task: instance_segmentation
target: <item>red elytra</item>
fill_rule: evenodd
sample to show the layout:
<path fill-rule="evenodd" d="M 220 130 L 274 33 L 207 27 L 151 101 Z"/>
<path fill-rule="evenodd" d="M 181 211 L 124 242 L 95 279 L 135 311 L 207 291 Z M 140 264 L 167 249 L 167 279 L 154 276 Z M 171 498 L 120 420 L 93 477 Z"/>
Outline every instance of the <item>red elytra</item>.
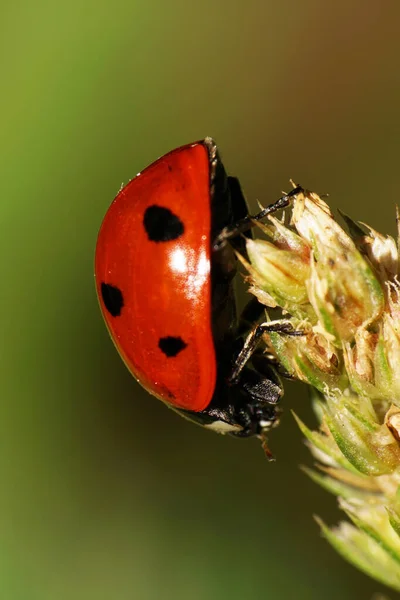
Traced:
<path fill-rule="evenodd" d="M 303 192 L 300 186 L 251 218 L 238 180 L 226 173 L 212 138 L 206 139 L 174 150 L 153 163 L 121 190 L 106 213 L 97 241 L 95 264 L 96 288 L 102 312 L 112 338 L 127 366 L 143 387 L 190 420 L 212 430 L 240 437 L 258 436 L 265 441 L 266 432 L 279 423 L 277 405 L 283 393 L 279 379 L 271 370 L 268 358 L 253 360 L 253 354 L 262 335 L 272 330 L 291 335 L 303 335 L 293 330 L 290 324 L 275 322 L 257 323 L 265 310 L 254 297 L 237 322 L 234 283 L 237 266 L 235 252 L 246 253 L 245 236 L 251 235 L 250 228 L 256 221 L 288 205 L 292 197 Z"/>
<path fill-rule="evenodd" d="M 211 323 L 211 280 L 210 276 L 211 244 L 210 169 L 209 151 L 203 143 L 196 143 L 174 150 L 148 167 L 121 190 L 111 205 L 104 219 L 98 237 L 95 261 L 96 286 L 103 315 L 115 345 L 130 371 L 151 394 L 176 407 L 192 411 L 201 411 L 210 403 L 216 384 L 216 362 Z M 123 295 L 118 300 L 122 305 L 117 318 L 111 314 L 104 293 L 107 289 Z M 159 219 L 172 219 L 172 239 L 158 240 Z"/>

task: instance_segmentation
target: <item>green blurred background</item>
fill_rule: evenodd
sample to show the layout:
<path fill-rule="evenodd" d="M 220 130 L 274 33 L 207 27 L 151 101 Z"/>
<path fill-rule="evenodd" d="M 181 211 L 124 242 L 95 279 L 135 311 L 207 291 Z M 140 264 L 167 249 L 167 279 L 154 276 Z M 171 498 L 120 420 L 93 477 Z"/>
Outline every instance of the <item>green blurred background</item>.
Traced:
<path fill-rule="evenodd" d="M 128 373 L 110 341 L 98 309 L 93 282 L 93 256 L 97 232 L 106 209 L 120 187 L 147 164 L 174 147 L 210 134 L 218 141 L 227 170 L 239 176 L 254 209 L 257 197 L 264 203 L 274 200 L 291 178 L 318 192 L 330 192 L 332 205 L 393 235 L 398 186 L 400 81 L 398 28 L 400 9 L 399 1 L 315 0 L 224 0 L 139 2 L 8 0 L 0 7 L 1 83 L 1 238 L 2 387 L 0 430 L 0 598 L 8 600 L 99 600 L 308 599 L 368 599 L 380 587 L 341 561 L 320 536 L 311 514 L 318 513 L 334 524 L 338 517 L 335 501 L 298 471 L 298 463 L 312 463 L 288 408 L 294 408 L 307 422 L 313 422 L 304 387 L 286 385 L 285 418 L 270 440 L 279 462 L 267 464 L 257 441 L 228 439 L 189 424 L 142 391 Z"/>

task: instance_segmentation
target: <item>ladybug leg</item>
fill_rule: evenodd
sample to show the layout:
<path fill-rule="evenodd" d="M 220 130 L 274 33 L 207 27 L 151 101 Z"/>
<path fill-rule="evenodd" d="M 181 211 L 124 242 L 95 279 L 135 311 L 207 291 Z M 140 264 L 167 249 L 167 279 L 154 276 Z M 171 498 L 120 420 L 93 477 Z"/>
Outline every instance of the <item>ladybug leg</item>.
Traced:
<path fill-rule="evenodd" d="M 252 363 L 257 372 L 272 379 L 274 370 L 287 379 L 295 379 L 282 366 L 276 357 L 271 354 L 266 355 L 264 350 L 256 347 L 252 356 Z M 240 316 L 236 332 L 239 340 L 248 333 L 257 321 L 264 315 L 266 307 L 258 301 L 257 297 L 253 297 L 245 306 Z M 237 352 L 238 355 L 243 346 L 243 342 Z"/>
<path fill-rule="evenodd" d="M 241 234 L 246 232 L 254 226 L 256 222 L 277 211 L 288 206 L 292 198 L 304 192 L 303 188 L 298 185 L 292 190 L 265 208 L 255 215 L 248 215 L 236 222 L 234 225 L 225 227 L 216 238 L 213 243 L 213 250 L 215 251 L 224 246 L 227 241 L 240 235 Z"/>
<path fill-rule="evenodd" d="M 265 305 L 261 304 L 256 297 L 252 297 L 252 298 L 245 306 L 239 318 L 237 329 L 237 333 L 238 337 L 239 337 L 247 333 L 254 324 L 259 321 L 262 316 L 265 316 Z"/>
<path fill-rule="evenodd" d="M 294 329 L 292 324 L 288 321 L 279 320 L 260 324 L 254 327 L 247 337 L 242 348 L 235 361 L 235 366 L 228 380 L 229 384 L 234 385 L 238 381 L 240 373 L 255 351 L 259 342 L 264 334 L 270 332 L 276 332 L 284 335 L 297 336 L 305 335 L 303 331 L 299 331 Z"/>

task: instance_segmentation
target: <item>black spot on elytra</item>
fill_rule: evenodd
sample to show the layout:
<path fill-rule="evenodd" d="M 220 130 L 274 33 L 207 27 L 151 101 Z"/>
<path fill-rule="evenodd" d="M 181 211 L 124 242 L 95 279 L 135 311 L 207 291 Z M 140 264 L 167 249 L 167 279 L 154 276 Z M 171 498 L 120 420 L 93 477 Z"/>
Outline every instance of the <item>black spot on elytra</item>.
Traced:
<path fill-rule="evenodd" d="M 156 242 L 165 242 L 177 239 L 184 233 L 184 226 L 180 218 L 167 208 L 155 205 L 152 205 L 146 209 L 143 220 L 143 224 L 149 239 L 150 240 Z"/>
<path fill-rule="evenodd" d="M 181 337 L 168 336 L 159 339 L 158 345 L 161 351 L 168 357 L 174 357 L 187 347 L 187 344 L 183 341 Z"/>
<path fill-rule="evenodd" d="M 122 307 L 124 306 L 123 295 L 119 288 L 103 282 L 101 285 L 101 293 L 104 305 L 109 313 L 114 317 L 120 316 Z"/>

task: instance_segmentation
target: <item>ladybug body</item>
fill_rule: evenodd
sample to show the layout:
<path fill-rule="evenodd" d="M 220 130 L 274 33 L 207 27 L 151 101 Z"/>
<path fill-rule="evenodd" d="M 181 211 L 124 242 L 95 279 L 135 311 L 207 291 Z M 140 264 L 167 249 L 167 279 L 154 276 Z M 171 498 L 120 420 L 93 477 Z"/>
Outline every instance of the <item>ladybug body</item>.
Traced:
<path fill-rule="evenodd" d="M 207 139 L 179 148 L 160 158 L 132 180 L 120 191 L 107 212 L 98 235 L 95 263 L 96 287 L 102 312 L 113 341 L 129 369 L 143 387 L 187 418 L 215 431 L 242 436 L 261 435 L 277 421 L 275 405 L 282 395 L 281 385 L 265 361 L 260 360 L 256 367 L 245 364 L 254 349 L 247 353 L 243 339 L 238 334 L 233 280 L 236 273 L 235 249 L 244 251 L 243 236 L 233 237 L 231 243 L 214 246 L 213 242 L 224 229 L 231 229 L 247 217 L 247 207 L 237 179 L 227 176 L 213 140 Z M 236 362 L 239 356 L 242 363 L 234 376 Z M 255 309 L 257 318 L 262 312 L 259 305 Z"/>

